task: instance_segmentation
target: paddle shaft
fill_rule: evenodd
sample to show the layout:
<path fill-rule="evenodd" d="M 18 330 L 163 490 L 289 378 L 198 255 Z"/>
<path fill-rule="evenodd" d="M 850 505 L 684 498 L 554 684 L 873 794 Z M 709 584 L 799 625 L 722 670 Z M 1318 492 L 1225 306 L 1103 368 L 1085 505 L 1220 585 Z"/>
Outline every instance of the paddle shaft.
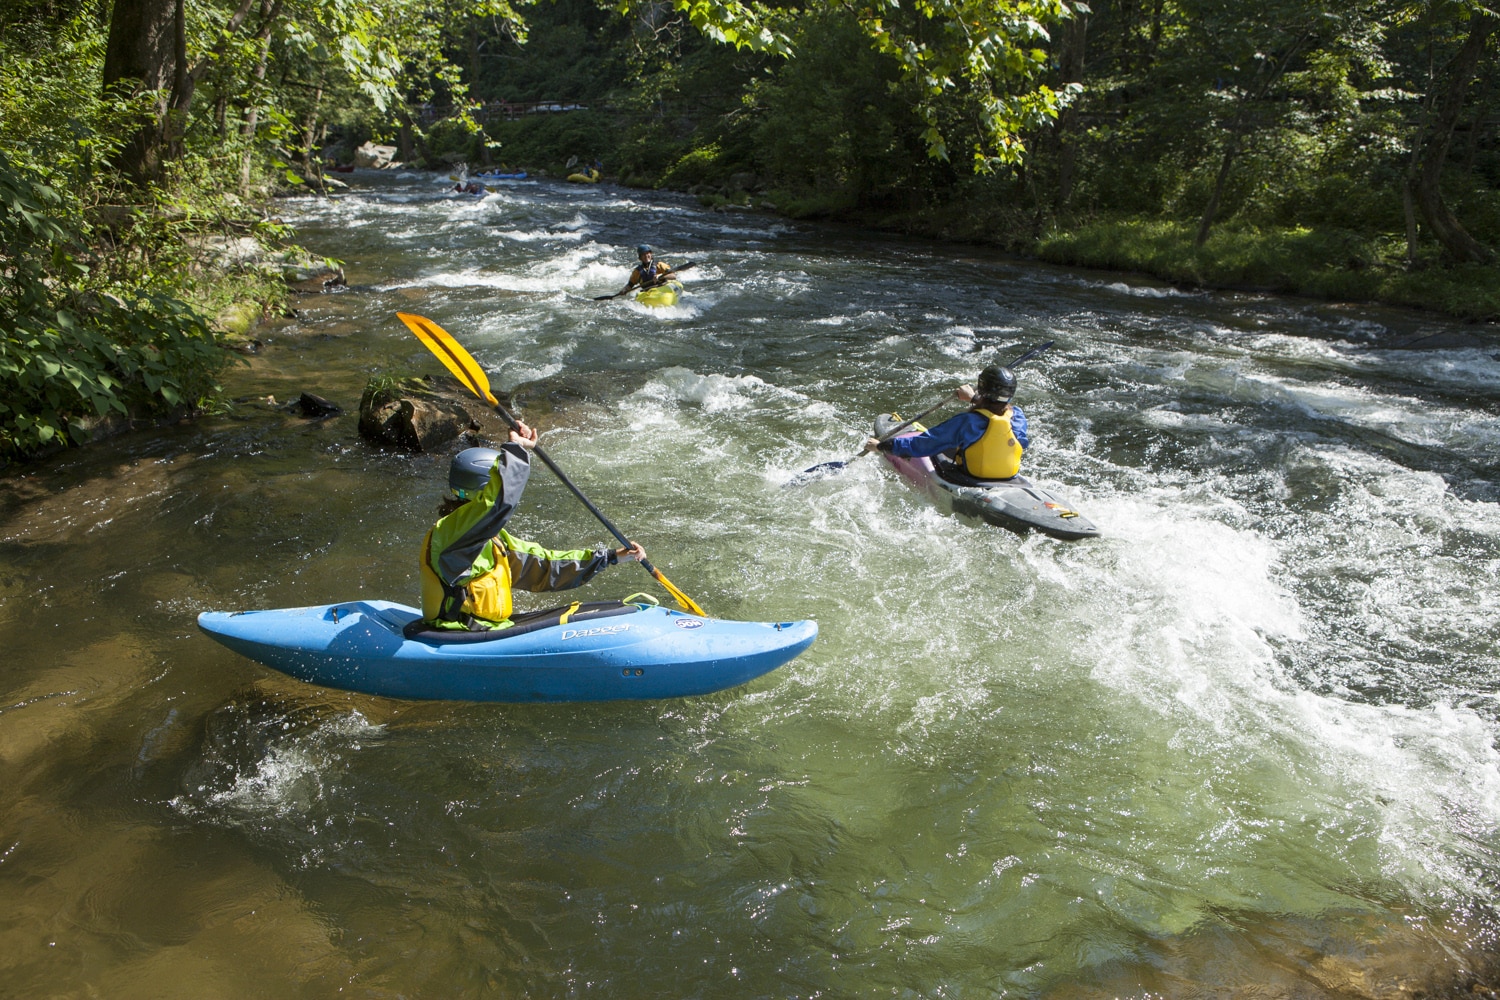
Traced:
<path fill-rule="evenodd" d="M 937 404 L 915 417 L 904 422 L 883 436 L 880 440 L 888 440 L 894 437 L 903 430 L 918 422 L 947 404 L 948 399 L 946 398 Z M 1050 341 L 1029 350 L 1011 362 L 1010 367 L 1014 367 L 1038 355 L 1052 346 L 1056 341 Z"/>
<path fill-rule="evenodd" d="M 446 368 L 478 397 L 488 402 L 513 430 L 519 431 L 521 424 L 500 403 L 490 390 L 487 376 L 467 350 L 438 325 L 425 317 L 398 312 L 397 316 L 443 364 Z M 534 448 L 552 471 L 605 527 L 627 548 L 635 547 L 570 480 L 541 448 Z M 701 617 L 707 617 L 706 612 L 646 559 L 638 559 L 645 570 L 671 594 L 681 608 Z"/>
<path fill-rule="evenodd" d="M 883 441 L 893 438 L 903 430 L 935 412 L 949 403 L 950 396 L 918 415 L 906 421 L 879 439 Z M 862 457 L 869 452 L 862 451 L 847 461 L 827 463 L 813 468 L 823 468 L 831 471 L 841 469 Z M 814 470 L 810 469 L 805 471 L 803 475 Z"/>
<path fill-rule="evenodd" d="M 870 452 L 863 451 L 848 460 L 828 462 L 811 467 L 789 481 L 789 485 L 793 484 L 800 485 L 822 475 L 832 475 Z M 935 412 L 949 402 L 950 397 L 945 397 L 942 401 L 896 427 L 878 439 L 883 442 L 890 440 L 907 428 Z M 1027 351 L 1011 362 L 1011 368 L 1031 359 L 1052 347 L 1056 341 L 1049 341 Z"/>
<path fill-rule="evenodd" d="M 533 445 L 532 449 L 535 453 L 553 473 L 624 547 L 632 548 L 633 544 L 613 523 L 573 482 L 558 466 L 540 445 Z M 513 430 L 519 430 L 520 426 L 519 421 L 500 404 L 496 402 L 495 410 Z M 643 567 L 654 576 L 659 576 L 658 570 L 645 558 L 639 560 Z"/>
<path fill-rule="evenodd" d="M 654 287 L 664 282 L 671 276 L 696 266 L 696 262 L 690 261 L 656 276 L 650 283 L 643 282 L 639 287 L 644 288 Z"/>
<path fill-rule="evenodd" d="M 937 404 L 918 415 L 904 422 L 887 433 L 879 440 L 889 440 L 904 430 L 947 405 L 952 396 L 945 398 Z"/>
<path fill-rule="evenodd" d="M 649 284 L 644 282 L 637 286 L 630 286 L 618 292 L 609 295 L 595 297 L 595 301 L 610 300 L 633 291 L 646 289 L 657 286 L 665 281 L 671 276 L 696 266 L 696 262 L 687 262 L 660 275 Z"/>

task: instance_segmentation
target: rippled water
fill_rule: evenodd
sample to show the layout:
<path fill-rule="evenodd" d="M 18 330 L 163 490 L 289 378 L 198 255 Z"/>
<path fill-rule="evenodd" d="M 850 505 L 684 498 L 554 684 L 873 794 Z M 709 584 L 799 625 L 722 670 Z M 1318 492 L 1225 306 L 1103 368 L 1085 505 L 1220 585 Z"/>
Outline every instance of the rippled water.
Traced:
<path fill-rule="evenodd" d="M 263 329 L 264 350 L 228 376 L 234 412 L 59 457 L 3 484 L 0 555 L 0 996 L 698 997 L 1264 995 L 1377 997 L 1494 984 L 1498 770 L 1500 346 L 1415 353 L 1394 345 L 1447 327 L 1430 317 L 1244 295 L 1196 294 L 849 230 L 705 211 L 686 201 L 610 189 L 524 181 L 479 200 L 443 194 L 441 177 L 362 178 L 347 196 L 285 205 L 309 249 L 346 260 L 350 290 L 300 300 L 298 317 Z M 438 370 L 393 312 L 428 314 L 466 343 L 505 391 L 519 386 L 553 456 L 685 591 L 718 617 L 820 620 L 821 639 L 804 657 L 747 687 L 706 698 L 635 704 L 516 706 L 404 703 L 312 688 L 243 660 L 197 634 L 196 612 L 377 597 L 415 601 L 417 543 L 432 517 L 448 457 L 380 454 L 359 442 L 353 415 L 308 422 L 276 408 L 305 388 L 353 408 L 368 376 Z M 853 455 L 874 412 L 922 410 L 981 367 L 1048 339 L 1058 345 L 1020 372 L 1034 439 L 1027 472 L 1078 504 L 1106 536 L 1070 545 L 942 516 L 874 459 L 808 487 L 784 485 L 803 467 Z M 540 469 L 512 530 L 554 546 L 603 540 L 604 532 Z M 663 310 L 591 299 L 619 289 L 641 239 L 672 261 L 696 260 L 682 305 Z M 640 570 L 622 566 L 587 589 L 601 599 L 651 586 Z"/>

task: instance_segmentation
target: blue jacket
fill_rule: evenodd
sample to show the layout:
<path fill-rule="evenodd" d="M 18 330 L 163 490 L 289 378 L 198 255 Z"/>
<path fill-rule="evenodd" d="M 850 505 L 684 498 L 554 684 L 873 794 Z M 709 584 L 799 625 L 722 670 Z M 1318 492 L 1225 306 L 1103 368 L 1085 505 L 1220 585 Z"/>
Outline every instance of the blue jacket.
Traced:
<path fill-rule="evenodd" d="M 947 452 L 955 454 L 978 441 L 988 429 L 988 419 L 979 413 L 969 411 L 952 417 L 926 432 L 908 437 L 899 437 L 881 444 L 880 450 L 902 457 L 925 457 Z M 1029 447 L 1027 418 L 1019 407 L 1012 406 L 1011 425 L 1016 438 L 1024 450 Z"/>

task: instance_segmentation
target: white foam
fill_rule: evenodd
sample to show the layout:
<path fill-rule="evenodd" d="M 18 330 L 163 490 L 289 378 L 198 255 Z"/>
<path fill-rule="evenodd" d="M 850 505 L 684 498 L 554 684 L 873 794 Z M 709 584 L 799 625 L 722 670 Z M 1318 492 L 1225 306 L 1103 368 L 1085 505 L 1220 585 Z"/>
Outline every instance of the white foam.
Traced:
<path fill-rule="evenodd" d="M 277 818 L 307 814 L 324 796 L 329 776 L 339 772 L 339 756 L 358 747 L 360 741 L 382 736 L 385 727 L 371 724 L 359 711 L 323 720 L 309 728 L 292 728 L 291 722 L 282 724 L 286 735 L 278 734 L 268 742 L 262 755 L 251 767 L 224 771 L 215 776 L 224 779 L 221 785 L 205 785 L 173 800 L 173 805 L 186 815 L 201 815 L 232 822 L 246 819 Z"/>

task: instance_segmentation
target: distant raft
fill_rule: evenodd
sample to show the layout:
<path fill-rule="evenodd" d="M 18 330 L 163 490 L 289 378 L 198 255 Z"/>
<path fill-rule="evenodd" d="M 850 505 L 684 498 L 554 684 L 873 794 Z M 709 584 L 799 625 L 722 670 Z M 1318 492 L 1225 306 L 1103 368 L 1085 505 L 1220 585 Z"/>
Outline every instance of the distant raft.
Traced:
<path fill-rule="evenodd" d="M 683 290 L 681 283 L 674 281 L 670 281 L 642 290 L 634 296 L 636 302 L 650 307 L 667 307 L 676 305 Z"/>
<path fill-rule="evenodd" d="M 927 458 L 907 458 L 884 453 L 883 457 L 908 480 L 921 488 L 947 512 L 977 517 L 991 524 L 1019 533 L 1035 531 L 1060 539 L 1071 540 L 1098 537 L 1101 531 L 1091 521 L 1054 494 L 1020 475 L 1004 480 L 977 480 L 949 462 Z M 901 423 L 900 417 L 883 414 L 875 419 L 874 436 L 883 438 Z M 910 431 L 897 437 L 911 436 L 926 429 L 915 423 Z"/>
<path fill-rule="evenodd" d="M 515 617 L 510 628 L 486 632 L 447 631 L 425 628 L 418 609 L 383 600 L 359 600 L 337 604 L 277 610 L 201 613 L 197 624 L 213 639 L 245 657 L 312 684 L 402 699 L 520 702 L 599 701 L 666 698 L 707 694 L 743 684 L 788 663 L 812 644 L 819 632 L 816 621 L 748 622 L 705 618 L 645 603 L 609 602 L 580 603 Z"/>
<path fill-rule="evenodd" d="M 598 183 L 602 175 L 598 169 L 591 169 L 586 173 L 580 172 L 567 175 L 566 180 L 570 182 L 579 183 Z"/>

